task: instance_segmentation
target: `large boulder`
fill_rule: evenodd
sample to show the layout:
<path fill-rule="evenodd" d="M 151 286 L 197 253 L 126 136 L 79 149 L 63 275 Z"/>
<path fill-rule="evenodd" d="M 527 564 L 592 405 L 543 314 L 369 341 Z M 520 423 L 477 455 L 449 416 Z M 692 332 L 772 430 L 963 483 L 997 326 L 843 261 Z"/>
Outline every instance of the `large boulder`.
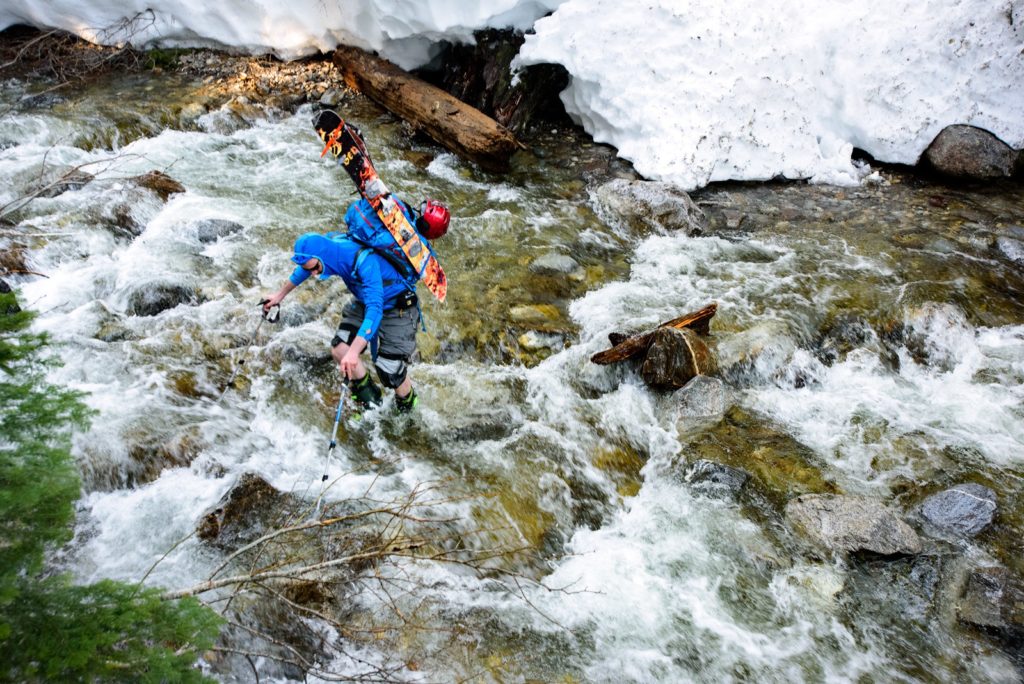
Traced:
<path fill-rule="evenodd" d="M 951 125 L 942 130 L 925 151 L 924 159 L 939 172 L 953 177 L 979 179 L 987 179 L 1012 176 L 1016 170 L 1020 154 L 993 134 L 980 128 L 964 125 Z"/>
<path fill-rule="evenodd" d="M 931 526 L 942 532 L 951 533 L 957 536 L 972 537 L 978 534 L 990 524 L 994 518 L 997 506 L 996 494 L 990 488 L 974 483 L 964 483 L 928 497 L 921 506 L 921 516 Z"/>
<path fill-rule="evenodd" d="M 717 372 L 717 362 L 705 343 L 697 333 L 689 329 L 681 329 L 665 326 L 656 329 L 640 369 L 640 374 L 645 383 L 656 389 L 677 389 L 686 385 L 690 380 L 699 375 L 708 375 Z"/>
<path fill-rule="evenodd" d="M 629 231 L 641 234 L 682 231 L 689 235 L 698 235 L 705 231 L 707 222 L 704 212 L 698 207 L 684 190 L 670 183 L 647 181 L 632 181 L 624 179 L 615 179 L 597 188 L 594 198 L 598 213 L 608 224 L 621 226 Z"/>
<path fill-rule="evenodd" d="M 785 517 L 792 527 L 801 532 L 816 545 L 838 553 L 869 552 L 886 556 L 916 554 L 922 551 L 921 540 L 913 529 L 880 502 L 860 496 L 811 494 L 801 496 L 788 503 L 785 508 Z"/>

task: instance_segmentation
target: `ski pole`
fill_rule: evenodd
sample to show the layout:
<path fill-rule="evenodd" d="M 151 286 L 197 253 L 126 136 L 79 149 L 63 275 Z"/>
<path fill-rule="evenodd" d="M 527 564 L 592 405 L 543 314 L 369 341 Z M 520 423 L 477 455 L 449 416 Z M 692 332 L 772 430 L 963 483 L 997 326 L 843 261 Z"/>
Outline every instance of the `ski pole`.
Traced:
<path fill-rule="evenodd" d="M 250 352 L 252 344 L 255 340 L 264 321 L 266 321 L 272 324 L 277 323 L 280 317 L 280 304 L 272 306 L 270 311 L 262 311 L 260 320 L 251 336 L 247 339 L 245 352 L 234 369 L 218 400 L 219 401 L 233 384 L 238 374 L 244 365 Z M 266 304 L 268 300 L 264 299 L 259 302 L 259 306 Z"/>
<path fill-rule="evenodd" d="M 340 395 L 330 441 L 326 455 L 324 471 L 321 480 L 321 489 L 316 501 L 314 517 L 319 517 L 322 504 L 323 494 L 326 488 L 325 484 L 329 477 L 328 472 L 330 459 L 337 444 L 337 434 L 344 407 L 345 398 L 348 387 L 345 383 L 342 383 L 342 389 Z"/>

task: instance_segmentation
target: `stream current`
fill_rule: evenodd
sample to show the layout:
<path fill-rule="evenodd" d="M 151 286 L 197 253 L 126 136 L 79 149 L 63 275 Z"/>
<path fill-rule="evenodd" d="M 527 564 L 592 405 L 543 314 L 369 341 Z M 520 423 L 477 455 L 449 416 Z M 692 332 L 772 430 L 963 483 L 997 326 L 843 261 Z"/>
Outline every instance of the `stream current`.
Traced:
<path fill-rule="evenodd" d="M 861 188 L 776 184 L 720 185 L 693 194 L 711 226 L 701 235 L 639 230 L 597 206 L 595 186 L 629 170 L 574 131 L 542 132 L 506 176 L 488 175 L 421 139 L 367 101 L 351 97 L 339 110 L 362 129 L 379 171 L 401 198 L 441 198 L 454 213 L 449 235 L 435 244 L 450 281 L 448 303 L 439 306 L 421 287 L 427 329 L 411 372 L 422 401 L 412 418 L 394 417 L 389 397 L 382 408 L 343 426 L 332 469 L 348 473 L 326 491 L 330 501 L 376 491 L 383 497 L 437 481 L 459 494 L 440 506 L 470 543 L 529 549 L 502 567 L 523 576 L 520 592 L 459 566 L 412 560 L 398 568 L 422 589 L 423 622 L 459 629 L 441 657 L 412 659 L 429 637 L 414 633 L 389 645 L 402 677 L 415 681 L 1019 681 L 1020 668 L 995 642 L 956 621 L 957 578 L 971 568 L 1002 564 L 1021 575 L 1024 438 L 1024 199 L 1019 185 L 950 188 L 887 169 Z M 0 206 L 76 165 L 96 178 L 8 213 L 0 227 L 3 249 L 23 254 L 31 275 L 7 276 L 54 341 L 63 362 L 52 381 L 85 391 L 98 416 L 74 444 L 84 483 L 73 543 L 54 561 L 83 581 L 142 578 L 159 559 L 146 583 L 177 588 L 203 581 L 224 555 L 190 534 L 243 473 L 255 473 L 282 491 L 300 493 L 321 478 L 339 384 L 326 348 L 347 296 L 340 281 L 308 282 L 285 300 L 279 325 L 260 325 L 256 302 L 288 277 L 291 244 L 301 232 L 333 230 L 355 193 L 343 172 L 320 158 L 307 107 L 292 115 L 248 105 L 216 108 L 188 123 L 179 118 L 194 86 L 168 78 L 115 80 L 37 108 L 25 104 L 23 84 L 4 84 L 0 125 Z M 907 514 L 929 493 L 966 480 L 986 484 L 998 494 L 997 524 L 970 542 L 926 538 L 924 554 L 909 560 L 836 561 L 807 553 L 781 518 L 782 504 L 797 493 L 831 491 L 873 496 Z M 646 328 L 717 301 L 710 337 L 722 370 L 717 381 L 665 395 L 646 388 L 631 365 L 595 366 L 588 357 L 608 346 L 608 333 Z M 692 481 L 698 458 L 742 468 L 755 475 L 748 494 L 723 493 Z M 126 179 L 159 168 L 187 188 L 164 201 Z M 323 666 L 350 674 L 381 654 L 350 650 Z M 146 292 L 179 292 L 182 304 L 145 316 Z M 538 257 L 569 254 L 579 266 L 560 274 L 535 267 Z M 223 681 L 246 681 L 251 671 L 211 667 Z M 288 681 L 296 675 L 261 662 L 265 680 Z M 383 599 L 362 595 L 358 611 L 384 611 Z M 238 383 L 220 394 L 244 357 Z"/>

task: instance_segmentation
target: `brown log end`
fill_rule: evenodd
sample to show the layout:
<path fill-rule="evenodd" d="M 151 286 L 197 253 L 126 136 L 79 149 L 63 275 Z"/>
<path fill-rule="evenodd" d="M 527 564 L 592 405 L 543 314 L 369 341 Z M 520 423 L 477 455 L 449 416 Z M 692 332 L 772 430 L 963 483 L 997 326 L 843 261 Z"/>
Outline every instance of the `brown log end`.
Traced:
<path fill-rule="evenodd" d="M 596 364 L 605 365 L 622 361 L 633 357 L 647 349 L 653 336 L 654 330 L 661 327 L 690 328 L 699 334 L 706 335 L 710 333 L 710 321 L 717 311 L 717 303 L 713 303 L 697 311 L 688 313 L 660 324 L 657 328 L 634 335 L 622 339 L 621 333 L 612 333 L 609 337 L 613 344 L 612 348 L 604 350 L 593 355 L 590 360 Z M 616 344 L 615 339 L 620 339 Z"/>

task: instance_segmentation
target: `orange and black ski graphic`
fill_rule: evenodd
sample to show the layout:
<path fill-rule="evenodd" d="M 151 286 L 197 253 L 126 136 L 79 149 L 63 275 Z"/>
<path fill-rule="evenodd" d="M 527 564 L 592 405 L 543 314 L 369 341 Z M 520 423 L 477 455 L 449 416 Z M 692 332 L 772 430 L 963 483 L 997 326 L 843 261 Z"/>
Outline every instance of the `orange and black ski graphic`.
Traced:
<path fill-rule="evenodd" d="M 437 260 L 426 247 L 375 170 L 358 128 L 346 122 L 332 110 L 322 110 L 315 119 L 314 127 L 325 146 L 320 157 L 329 153 L 345 170 L 355 184 L 359 192 L 371 205 L 425 285 L 441 303 L 446 299 L 447 281 L 444 272 Z"/>

